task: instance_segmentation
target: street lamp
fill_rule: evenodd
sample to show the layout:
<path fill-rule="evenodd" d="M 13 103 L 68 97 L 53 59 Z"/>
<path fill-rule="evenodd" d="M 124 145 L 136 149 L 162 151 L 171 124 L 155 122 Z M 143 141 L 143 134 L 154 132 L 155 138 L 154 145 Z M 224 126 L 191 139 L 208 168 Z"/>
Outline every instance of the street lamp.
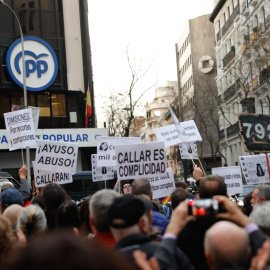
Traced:
<path fill-rule="evenodd" d="M 0 3 L 4 5 L 12 12 L 16 19 L 18 24 L 21 38 L 22 52 L 22 61 L 23 79 L 24 98 L 24 107 L 25 109 L 28 107 L 27 102 L 27 98 L 26 81 L 26 77 L 25 60 L 24 45 L 23 34 L 22 30 L 21 25 L 17 16 L 13 9 L 8 5 L 3 1 L 5 0 L 0 0 Z M 30 152 L 29 147 L 26 147 L 26 165 L 28 169 L 28 173 L 27 177 L 29 185 L 31 186 L 31 182 L 30 157 Z"/>

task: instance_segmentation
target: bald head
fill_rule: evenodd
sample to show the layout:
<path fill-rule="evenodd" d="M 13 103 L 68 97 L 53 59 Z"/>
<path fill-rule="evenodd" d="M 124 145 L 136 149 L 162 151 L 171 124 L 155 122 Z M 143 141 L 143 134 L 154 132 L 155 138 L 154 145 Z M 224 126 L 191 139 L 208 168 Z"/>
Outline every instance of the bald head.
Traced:
<path fill-rule="evenodd" d="M 14 204 L 9 206 L 4 210 L 3 215 L 9 219 L 11 221 L 12 227 L 13 230 L 16 231 L 16 226 L 18 218 L 18 217 L 23 209 L 22 205 Z"/>
<path fill-rule="evenodd" d="M 206 232 L 204 242 L 205 253 L 206 259 L 210 269 L 223 269 L 227 268 L 234 269 L 240 269 L 245 267 L 248 258 L 249 252 L 249 239 L 247 234 L 245 230 L 234 224 L 228 221 L 221 221 L 216 223 Z"/>

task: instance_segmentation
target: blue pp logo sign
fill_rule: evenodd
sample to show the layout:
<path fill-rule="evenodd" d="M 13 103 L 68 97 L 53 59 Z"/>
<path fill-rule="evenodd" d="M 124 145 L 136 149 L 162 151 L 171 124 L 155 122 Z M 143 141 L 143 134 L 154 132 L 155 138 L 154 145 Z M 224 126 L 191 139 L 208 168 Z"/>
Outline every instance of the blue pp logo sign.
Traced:
<path fill-rule="evenodd" d="M 58 69 L 58 62 L 55 53 L 51 47 L 48 43 L 41 39 L 36 37 L 29 36 L 24 38 L 25 65 L 26 69 L 26 86 L 27 90 L 34 91 L 41 91 L 48 88 L 54 81 L 57 75 Z M 13 80 L 20 86 L 23 87 L 23 67 L 22 52 L 21 39 L 17 39 L 9 48 L 7 53 L 6 60 L 8 71 Z"/>

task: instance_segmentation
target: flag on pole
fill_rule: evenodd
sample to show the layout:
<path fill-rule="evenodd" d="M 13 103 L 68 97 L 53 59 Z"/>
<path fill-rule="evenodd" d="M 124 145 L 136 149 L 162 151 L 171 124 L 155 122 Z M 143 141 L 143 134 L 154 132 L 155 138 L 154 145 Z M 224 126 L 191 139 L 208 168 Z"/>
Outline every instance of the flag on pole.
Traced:
<path fill-rule="evenodd" d="M 88 120 L 89 118 L 92 114 L 92 107 L 91 103 L 90 90 L 88 86 L 88 88 L 86 102 L 85 120 L 85 128 L 89 128 L 89 123 L 88 125 L 89 121 Z"/>

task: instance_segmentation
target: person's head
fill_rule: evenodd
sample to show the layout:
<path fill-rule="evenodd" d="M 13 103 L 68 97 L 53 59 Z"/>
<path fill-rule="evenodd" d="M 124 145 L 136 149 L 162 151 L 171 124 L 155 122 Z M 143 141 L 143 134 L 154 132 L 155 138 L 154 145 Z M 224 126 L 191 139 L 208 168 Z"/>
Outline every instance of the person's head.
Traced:
<path fill-rule="evenodd" d="M 142 199 L 136 197 L 131 195 L 125 195 L 115 199 L 108 211 L 108 215 L 110 224 L 111 231 L 116 240 L 118 241 L 128 236 L 136 234 L 143 234 L 148 235 L 149 231 L 150 222 L 147 216 L 146 209 L 145 205 Z"/>
<path fill-rule="evenodd" d="M 152 191 L 150 183 L 145 178 L 141 178 L 141 179 L 134 180 L 131 186 L 131 194 L 135 196 L 137 195 L 141 195 L 143 194 L 149 196 L 152 201 Z"/>
<path fill-rule="evenodd" d="M 104 189 L 96 192 L 91 198 L 89 206 L 90 214 L 90 222 L 93 232 L 97 231 L 104 232 L 110 232 L 110 228 L 108 216 L 108 210 L 116 197 L 117 199 L 120 195 L 116 192 L 112 190 Z"/>
<path fill-rule="evenodd" d="M 269 239 L 270 237 L 270 201 L 266 201 L 260 204 L 257 204 L 254 206 L 252 211 L 250 215 L 250 219 L 252 219 L 254 223 L 256 223 L 259 227 Z"/>
<path fill-rule="evenodd" d="M 89 204 L 91 197 L 92 196 L 90 196 L 85 199 L 81 203 L 79 210 L 79 215 L 81 226 L 81 234 L 86 236 L 92 233 L 91 227 L 90 225 L 90 221 L 89 216 L 90 218 Z"/>
<path fill-rule="evenodd" d="M 214 175 L 216 176 L 207 176 L 203 178 L 200 180 L 199 193 L 199 197 L 202 199 L 207 198 L 211 198 L 216 195 L 220 195 L 227 196 L 227 192 L 226 185 L 224 181 L 223 177 Z"/>
<path fill-rule="evenodd" d="M 252 194 L 251 203 L 253 207 L 256 204 L 260 204 L 266 201 L 270 200 L 270 185 L 262 184 L 257 186 L 256 187 Z"/>
<path fill-rule="evenodd" d="M 221 221 L 216 223 L 206 231 L 204 242 L 205 257 L 210 269 L 216 270 L 223 269 L 243 269 L 246 265 L 249 255 L 250 248 L 249 247 L 249 240 L 248 235 L 244 229 L 238 226 L 231 222 L 227 221 Z"/>
<path fill-rule="evenodd" d="M 79 211 L 77 206 L 75 202 L 71 200 L 70 200 L 62 203 L 59 207 L 57 211 L 56 218 L 56 227 L 59 229 L 74 229 L 79 230 L 80 228 Z"/>
<path fill-rule="evenodd" d="M 1 266 L 1 270 L 18 270 L 22 269 L 33 270 L 39 269 L 40 270 L 46 270 L 48 269 L 53 270 L 64 269 L 68 270 L 75 269 L 100 269 L 123 270 L 131 269 L 125 258 L 118 252 L 104 247 L 95 241 L 90 241 L 86 238 L 77 236 L 68 232 L 59 232 L 53 233 L 32 241 L 25 247 L 5 258 L 5 263 Z"/>
<path fill-rule="evenodd" d="M 64 189 L 57 184 L 53 183 L 52 183 L 45 186 L 43 191 L 42 192 L 42 196 L 46 212 L 47 222 L 48 229 L 51 230 L 55 228 L 55 219 L 57 210 L 60 205 L 65 201 L 66 197 L 66 193 Z"/>
<path fill-rule="evenodd" d="M 243 206 L 241 208 L 242 212 L 248 216 L 249 216 L 252 210 L 251 200 L 252 198 L 252 193 L 254 192 L 250 192 L 244 196 L 243 201 Z"/>
<path fill-rule="evenodd" d="M 189 193 L 181 187 L 177 188 L 171 193 L 171 205 L 172 209 L 174 209 L 183 201 L 188 198 L 189 198 Z"/>
<path fill-rule="evenodd" d="M 122 193 L 125 194 L 130 194 L 131 192 L 131 187 L 132 181 L 130 180 L 124 180 L 121 182 L 122 186 Z"/>
<path fill-rule="evenodd" d="M 28 240 L 33 238 L 44 233 L 45 233 L 47 224 L 45 214 L 43 210 L 37 205 L 30 205 L 28 206 L 22 210 L 18 218 L 17 227 L 17 231 L 21 230 L 24 234 Z"/>
<path fill-rule="evenodd" d="M 7 207 L 4 212 L 3 215 L 9 219 L 11 223 L 14 234 L 15 236 L 16 232 L 17 221 L 20 214 L 23 209 L 22 205 L 14 204 L 12 205 Z"/>
<path fill-rule="evenodd" d="M 1 192 L 1 191 L 7 188 L 13 188 L 14 187 L 13 183 L 9 182 L 11 181 L 5 180 L 7 181 L 2 181 L 0 184 L 0 194 Z"/>
<path fill-rule="evenodd" d="M 18 190 L 15 188 L 7 188 L 3 190 L 2 191 L 0 196 L 1 204 L 1 208 L 2 214 L 6 208 L 11 205 L 16 204 L 22 205 L 23 204 L 23 200 L 22 195 L 19 190 Z"/>
<path fill-rule="evenodd" d="M 15 244 L 15 241 L 16 239 L 12 229 L 11 224 L 7 217 L 0 215 L 0 264 L 1 266 L 4 260 L 5 260 L 7 255 L 12 251 Z"/>
<path fill-rule="evenodd" d="M 187 191 L 188 191 L 188 184 L 184 182 L 180 181 L 176 181 L 175 183 L 175 187 L 178 188 L 182 188 Z"/>

